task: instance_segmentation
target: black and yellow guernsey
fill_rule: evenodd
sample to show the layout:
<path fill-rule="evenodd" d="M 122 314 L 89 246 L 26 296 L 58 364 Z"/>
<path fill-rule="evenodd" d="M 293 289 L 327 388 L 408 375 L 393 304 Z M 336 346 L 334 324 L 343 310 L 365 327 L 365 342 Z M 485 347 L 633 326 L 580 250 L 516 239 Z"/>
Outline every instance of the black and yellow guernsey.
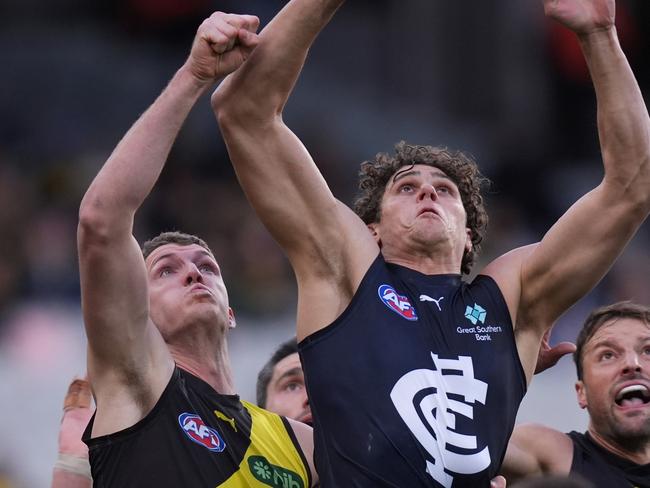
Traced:
<path fill-rule="evenodd" d="M 499 469 L 526 386 L 525 376 L 517 352 L 510 315 L 505 301 L 495 281 L 487 276 L 479 276 L 470 283 L 463 282 L 458 274 L 426 275 L 405 267 L 387 263 L 380 254 L 367 272 L 347 309 L 330 325 L 304 339 L 299 345 L 314 422 L 315 460 L 321 486 L 347 488 L 487 488 Z"/>
<path fill-rule="evenodd" d="M 237 395 L 221 395 L 199 378 L 176 366 L 169 383 L 153 410 L 135 425 L 116 433 L 90 439 L 94 416 L 82 437 L 88 446 L 94 488 L 178 488 L 182 487 L 213 488 L 267 487 L 284 488 L 308 488 L 311 484 L 309 466 L 287 420 L 240 399 Z"/>

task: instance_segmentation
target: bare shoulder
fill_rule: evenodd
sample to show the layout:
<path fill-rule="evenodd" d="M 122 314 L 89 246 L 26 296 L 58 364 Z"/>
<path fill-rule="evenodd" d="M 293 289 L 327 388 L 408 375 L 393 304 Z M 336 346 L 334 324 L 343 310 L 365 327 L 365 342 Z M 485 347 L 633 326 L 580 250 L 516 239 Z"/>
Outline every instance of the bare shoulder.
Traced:
<path fill-rule="evenodd" d="M 516 324 L 522 290 L 521 274 L 523 264 L 530 255 L 534 252 L 539 243 L 535 243 L 514 249 L 502 255 L 494 260 L 485 267 L 481 273 L 492 277 L 496 282 L 508 306 L 513 324 Z"/>
<path fill-rule="evenodd" d="M 573 456 L 573 443 L 568 435 L 555 429 L 539 424 L 530 423 L 517 426 L 514 431 L 510 442 L 515 444 L 518 448 L 526 451 L 534 455 L 539 462 L 542 472 L 546 474 L 569 474 Z"/>

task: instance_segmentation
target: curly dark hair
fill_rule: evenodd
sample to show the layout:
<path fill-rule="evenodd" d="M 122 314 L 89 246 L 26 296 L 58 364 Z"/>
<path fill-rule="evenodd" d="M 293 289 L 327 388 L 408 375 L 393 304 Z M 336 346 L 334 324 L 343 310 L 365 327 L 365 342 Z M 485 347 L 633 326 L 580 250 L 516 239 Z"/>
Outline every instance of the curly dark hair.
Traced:
<path fill-rule="evenodd" d="M 583 360 L 584 348 L 594 335 L 600 329 L 605 325 L 622 318 L 626 318 L 638 320 L 650 327 L 650 307 L 632 302 L 628 301 L 624 301 L 594 309 L 585 320 L 576 340 L 576 350 L 573 355 L 577 371 L 577 376 L 579 380 L 583 380 Z"/>
<path fill-rule="evenodd" d="M 214 255 L 205 241 L 197 236 L 177 231 L 172 231 L 168 232 L 163 232 L 157 236 L 145 242 L 142 247 L 142 252 L 145 259 L 157 248 L 167 244 L 176 244 L 184 246 L 195 244 L 201 246 L 212 255 Z"/>
<path fill-rule="evenodd" d="M 468 275 L 480 250 L 487 226 L 488 218 L 480 190 L 490 182 L 480 172 L 473 158 L 461 151 L 450 150 L 444 147 L 438 147 L 418 145 L 411 145 L 401 140 L 395 147 L 395 154 L 380 153 L 375 156 L 374 160 L 362 162 L 360 170 L 359 193 L 354 203 L 354 210 L 366 224 L 379 222 L 381 217 L 381 203 L 386 186 L 395 173 L 402 167 L 422 164 L 439 168 L 457 185 L 467 216 L 467 227 L 471 230 L 472 249 L 464 254 L 461 265 L 461 272 Z"/>

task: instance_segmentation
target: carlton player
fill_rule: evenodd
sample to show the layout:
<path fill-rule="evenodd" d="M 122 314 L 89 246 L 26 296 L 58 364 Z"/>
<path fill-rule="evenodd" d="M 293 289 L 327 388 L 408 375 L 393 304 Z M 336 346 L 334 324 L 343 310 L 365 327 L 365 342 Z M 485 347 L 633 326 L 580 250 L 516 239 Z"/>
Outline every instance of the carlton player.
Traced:
<path fill-rule="evenodd" d="M 463 281 L 460 273 L 468 273 L 479 249 L 487 221 L 480 192 L 482 178 L 474 162 L 462 153 L 424 145 L 397 144 L 395 154 L 381 154 L 361 167 L 360 196 L 353 212 L 334 197 L 306 149 L 284 123 L 281 114 L 314 39 L 344 1 L 340 0 L 292 0 L 260 34 L 260 44 L 242 68 L 226 79 L 212 97 L 213 106 L 241 184 L 262 220 L 286 251 L 296 273 L 299 290 L 297 331 L 314 424 L 316 465 L 324 486 L 363 487 L 487 486 L 500 465 L 522 396 L 533 373 L 542 337 L 556 319 L 600 280 L 650 211 L 650 124 L 641 93 L 617 40 L 613 0 L 547 0 L 545 13 L 577 33 L 596 89 L 604 175 L 601 183 L 573 205 L 536 245 L 516 249 L 491 262 L 471 284 Z M 357 55 L 353 32 L 343 56 Z M 405 35 L 403 49 L 410 49 Z"/>

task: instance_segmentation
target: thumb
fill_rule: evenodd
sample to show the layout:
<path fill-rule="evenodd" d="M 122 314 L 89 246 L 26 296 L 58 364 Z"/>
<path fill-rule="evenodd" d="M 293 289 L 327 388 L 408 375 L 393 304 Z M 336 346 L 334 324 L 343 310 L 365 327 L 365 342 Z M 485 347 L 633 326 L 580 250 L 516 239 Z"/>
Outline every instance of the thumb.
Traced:
<path fill-rule="evenodd" d="M 553 359 L 553 366 L 560 359 L 565 355 L 574 353 L 576 350 L 576 344 L 569 342 L 562 342 L 551 348 L 548 352 Z"/>
<path fill-rule="evenodd" d="M 547 350 L 540 351 L 535 371 L 535 375 L 553 366 L 564 356 L 575 352 L 576 348 L 575 344 L 568 342 L 562 342 L 557 345 Z"/>

